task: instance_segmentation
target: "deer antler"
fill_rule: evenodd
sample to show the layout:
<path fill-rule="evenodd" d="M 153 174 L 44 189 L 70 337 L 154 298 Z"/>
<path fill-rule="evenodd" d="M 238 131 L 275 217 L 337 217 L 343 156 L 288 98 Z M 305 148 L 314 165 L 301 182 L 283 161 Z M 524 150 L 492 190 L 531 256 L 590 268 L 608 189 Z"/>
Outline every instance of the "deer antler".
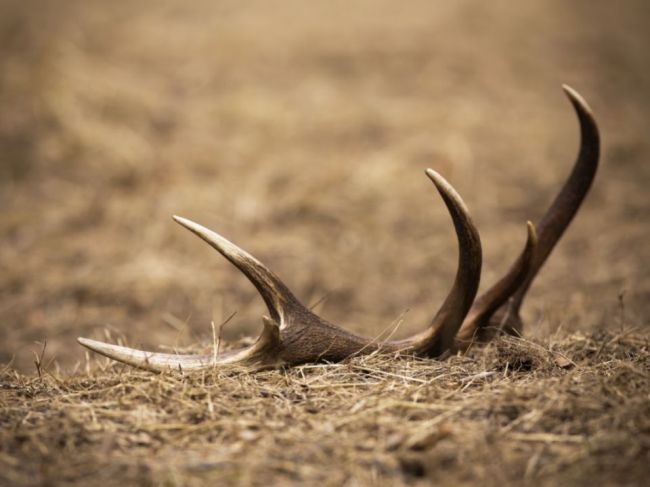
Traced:
<path fill-rule="evenodd" d="M 426 173 L 438 190 L 450 213 L 456 230 L 459 246 L 459 255 L 456 279 L 448 296 L 425 332 L 404 340 L 381 342 L 357 336 L 321 318 L 302 305 L 284 283 L 261 262 L 220 235 L 192 221 L 179 217 L 173 219 L 201 238 L 218 251 L 244 274 L 258 290 L 269 311 L 270 317 L 263 317 L 264 328 L 258 340 L 250 347 L 217 355 L 183 355 L 150 353 L 82 338 L 78 339 L 79 343 L 105 356 L 134 366 L 156 371 L 172 368 L 201 369 L 213 366 L 233 364 L 266 368 L 284 364 L 293 365 L 321 360 L 336 362 L 355 354 L 364 354 L 379 350 L 408 352 L 427 357 L 439 357 L 454 345 L 454 338 L 474 300 L 479 285 L 481 266 L 481 248 L 479 235 L 460 196 L 439 174 L 428 168 Z"/>
<path fill-rule="evenodd" d="M 575 91 L 565 85 L 565 90 L 577 112 L 581 127 L 581 151 L 571 176 L 540 223 L 538 236 L 532 223 L 528 222 L 528 237 L 524 250 L 503 278 L 474 302 L 480 278 L 482 254 L 479 235 L 461 198 L 447 181 L 430 168 L 426 172 L 445 202 L 454 224 L 459 244 L 459 254 L 456 278 L 449 294 L 426 330 L 421 333 L 403 340 L 382 342 L 357 336 L 320 318 L 300 303 L 284 283 L 260 261 L 215 232 L 184 218 L 174 217 L 175 221 L 191 231 L 217 250 L 251 281 L 262 297 L 271 317 L 263 317 L 263 330 L 256 342 L 248 348 L 212 355 L 181 355 L 146 352 L 78 337 L 79 343 L 96 352 L 126 364 L 154 371 L 173 369 L 193 370 L 233 364 L 264 368 L 318 361 L 340 361 L 352 355 L 378 351 L 410 353 L 422 357 L 441 357 L 450 352 L 466 349 L 473 341 L 487 341 L 501 328 L 514 334 L 521 330 L 519 311 L 524 296 L 532 281 L 578 209 L 590 186 L 596 171 L 599 149 L 599 138 L 595 121 L 587 104 Z"/>
<path fill-rule="evenodd" d="M 512 266 L 506 275 L 476 300 L 458 335 L 456 346 L 461 350 L 465 349 L 473 342 L 485 342 L 490 340 L 499 329 L 514 335 L 521 335 L 523 324 L 520 315 L 520 309 L 529 287 L 556 244 L 574 217 L 591 186 L 597 170 L 600 150 L 600 138 L 597 124 L 590 107 L 580 94 L 566 84 L 562 86 L 575 110 L 579 121 L 581 136 L 579 153 L 570 176 L 536 227 L 537 235 L 533 226 L 529 224 L 529 235 L 524 251 Z"/>

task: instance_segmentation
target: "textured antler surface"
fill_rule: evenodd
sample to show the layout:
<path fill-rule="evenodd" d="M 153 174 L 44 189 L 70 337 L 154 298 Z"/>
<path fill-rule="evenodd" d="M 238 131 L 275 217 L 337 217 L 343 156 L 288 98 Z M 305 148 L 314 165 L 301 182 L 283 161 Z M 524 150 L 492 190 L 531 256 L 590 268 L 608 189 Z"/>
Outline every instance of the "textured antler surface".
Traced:
<path fill-rule="evenodd" d="M 223 255 L 252 282 L 266 303 L 270 317 L 263 317 L 264 330 L 257 341 L 250 347 L 217 355 L 178 355 L 146 352 L 81 338 L 78 342 L 94 351 L 127 364 L 155 371 L 170 369 L 196 370 L 213 366 L 234 364 L 257 367 L 272 367 L 284 364 L 292 365 L 315 361 L 340 361 L 352 355 L 370 353 L 378 350 L 401 351 L 429 357 L 440 356 L 452 347 L 455 336 L 472 304 L 479 285 L 481 266 L 481 248 L 479 235 L 461 198 L 447 181 L 430 168 L 426 173 L 440 193 L 452 217 L 459 244 L 458 270 L 452 289 L 438 312 L 425 332 L 404 340 L 382 342 L 357 336 L 321 318 L 302 305 L 284 283 L 260 261 L 220 235 L 196 223 L 181 217 L 174 217 L 174 220 L 201 238 Z"/>
<path fill-rule="evenodd" d="M 426 172 L 446 204 L 457 234 L 459 250 L 456 278 L 447 297 L 427 328 L 417 335 L 398 341 L 379 341 L 358 336 L 319 317 L 304 306 L 278 277 L 256 258 L 215 232 L 185 218 L 174 217 L 175 221 L 198 236 L 218 251 L 244 274 L 258 290 L 269 311 L 269 317 L 263 317 L 263 329 L 255 344 L 242 349 L 218 354 L 182 355 L 147 352 L 82 338 L 78 339 L 79 343 L 96 352 L 126 364 L 155 371 L 172 369 L 195 370 L 217 366 L 240 365 L 263 368 L 317 361 L 340 361 L 353 355 L 382 351 L 410 353 L 422 357 L 440 357 L 448 353 L 466 349 L 471 343 L 487 341 L 500 329 L 519 334 L 522 325 L 518 310 L 532 281 L 575 214 L 589 189 L 595 175 L 599 153 L 599 137 L 596 123 L 587 104 L 574 90 L 566 86 L 565 90 L 577 113 L 581 129 L 581 146 L 578 158 L 570 177 L 536 228 L 531 222 L 527 224 L 528 235 L 524 249 L 504 277 L 475 300 L 480 278 L 482 259 L 480 238 L 462 199 L 447 181 L 430 168 Z"/>
<path fill-rule="evenodd" d="M 524 251 L 514 263 L 504 277 L 477 299 L 459 333 L 456 345 L 458 349 L 466 349 L 472 342 L 487 342 L 499 329 L 511 334 L 520 335 L 524 326 L 520 316 L 520 309 L 529 287 L 553 249 L 579 209 L 591 186 L 597 170 L 600 150 L 600 137 L 596 121 L 588 104 L 575 90 L 565 84 L 563 88 L 575 110 L 579 121 L 581 137 L 579 153 L 576 162 L 568 179 L 538 224 L 534 228 L 529 222 L 529 234 Z"/>

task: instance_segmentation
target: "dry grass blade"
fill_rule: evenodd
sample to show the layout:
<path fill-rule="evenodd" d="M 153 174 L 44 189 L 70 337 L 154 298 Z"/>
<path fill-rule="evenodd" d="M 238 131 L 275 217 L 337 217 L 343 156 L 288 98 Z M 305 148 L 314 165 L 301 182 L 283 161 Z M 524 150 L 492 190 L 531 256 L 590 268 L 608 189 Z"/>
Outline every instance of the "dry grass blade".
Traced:
<path fill-rule="evenodd" d="M 53 377 L 31 378 L 6 370 L 2 373 L 0 403 L 0 480 L 16 486 L 46 479 L 53 470 L 68 483 L 85 483 L 91 475 L 94 482 L 110 485 L 127 483 L 164 484 L 183 478 L 183 483 L 313 483 L 408 484 L 422 476 L 438 482 L 476 481 L 486 485 L 517 484 L 525 478 L 540 484 L 585 484 L 598 477 L 600 483 L 635 482 L 650 474 L 650 351 L 649 336 L 636 332 L 623 335 L 576 335 L 546 344 L 503 337 L 487 348 L 441 362 L 381 355 L 356 357 L 343 364 L 310 366 L 251 374 L 241 371 L 154 375 L 117 366 L 55 381 Z M 560 353 L 577 365 L 569 369 L 557 366 L 553 353 Z M 323 458 L 337 463 L 338 469 L 322 469 Z"/>

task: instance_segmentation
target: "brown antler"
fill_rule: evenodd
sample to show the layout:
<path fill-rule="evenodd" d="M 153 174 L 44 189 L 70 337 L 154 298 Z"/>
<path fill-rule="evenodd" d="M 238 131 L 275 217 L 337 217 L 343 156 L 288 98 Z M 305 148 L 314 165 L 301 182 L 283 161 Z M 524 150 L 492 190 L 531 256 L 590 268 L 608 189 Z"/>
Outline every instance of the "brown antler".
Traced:
<path fill-rule="evenodd" d="M 382 342 L 357 336 L 320 318 L 302 305 L 282 281 L 257 259 L 215 232 L 184 218 L 174 217 L 177 222 L 197 235 L 218 251 L 244 274 L 255 286 L 264 300 L 271 317 L 263 317 L 264 328 L 261 335 L 253 345 L 244 349 L 215 355 L 182 355 L 145 352 L 82 338 L 78 339 L 79 343 L 98 353 L 127 364 L 155 371 L 170 369 L 196 370 L 216 366 L 233 364 L 258 367 L 272 367 L 284 364 L 293 365 L 316 361 L 340 361 L 354 354 L 364 354 L 379 350 L 405 352 L 427 357 L 438 357 L 453 347 L 456 334 L 472 304 L 478 288 L 481 268 L 481 248 L 479 235 L 460 196 L 439 174 L 430 169 L 426 173 L 436 186 L 450 213 L 456 230 L 459 246 L 458 270 L 454 284 L 447 298 L 425 332 L 404 340 Z"/>
<path fill-rule="evenodd" d="M 98 353 L 127 364 L 155 371 L 174 369 L 194 370 L 234 364 L 258 367 L 271 367 L 317 361 L 340 361 L 352 355 L 378 351 L 403 352 L 423 357 L 440 357 L 451 351 L 463 350 L 476 341 L 488 341 L 499 328 L 515 334 L 521 330 L 520 306 L 532 281 L 578 209 L 590 186 L 596 171 L 599 151 L 599 137 L 595 121 L 587 104 L 574 90 L 566 86 L 565 90 L 577 112 L 581 128 L 581 150 L 571 176 L 539 224 L 539 236 L 532 223 L 528 222 L 528 237 L 524 250 L 505 276 L 474 302 L 481 271 L 481 248 L 479 236 L 459 195 L 440 175 L 429 169 L 426 173 L 439 191 L 452 217 L 459 244 L 458 268 L 454 285 L 440 309 L 425 332 L 403 340 L 382 342 L 357 336 L 320 318 L 301 304 L 282 281 L 257 259 L 221 236 L 187 219 L 174 217 L 176 221 L 210 244 L 240 270 L 254 284 L 269 310 L 270 317 L 263 317 L 263 332 L 252 346 L 215 355 L 181 355 L 145 352 L 79 337 L 79 343 Z"/>
<path fill-rule="evenodd" d="M 562 86 L 575 110 L 580 124 L 581 138 L 579 153 L 570 176 L 545 214 L 535 228 L 529 223 L 528 239 L 523 252 L 512 266 L 506 275 L 476 300 L 458 334 L 456 349 L 464 350 L 472 343 L 489 341 L 500 330 L 519 336 L 523 328 L 520 312 L 521 305 L 532 282 L 554 247 L 574 217 L 591 186 L 597 170 L 600 150 L 600 137 L 596 121 L 588 104 L 576 91 L 567 85 Z"/>

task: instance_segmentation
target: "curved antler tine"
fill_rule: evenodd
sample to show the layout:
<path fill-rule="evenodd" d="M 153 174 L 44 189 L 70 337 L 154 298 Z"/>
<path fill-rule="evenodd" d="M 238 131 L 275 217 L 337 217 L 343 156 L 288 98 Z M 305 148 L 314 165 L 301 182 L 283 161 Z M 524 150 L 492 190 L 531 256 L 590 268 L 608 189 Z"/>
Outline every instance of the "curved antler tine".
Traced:
<path fill-rule="evenodd" d="M 161 371 L 173 369 L 178 370 L 194 370 L 209 367 L 212 363 L 213 356 L 209 355 L 182 355 L 148 352 L 98 341 L 80 337 L 76 340 L 83 346 L 95 352 L 117 361 L 136 367 L 152 371 Z"/>
<path fill-rule="evenodd" d="M 518 288 L 522 285 L 531 269 L 537 245 L 537 233 L 534 225 L 529 221 L 527 225 L 527 239 L 523 250 L 506 275 L 479 297 L 475 301 L 457 336 L 457 346 L 462 350 L 464 342 L 470 342 L 474 340 L 482 341 L 481 330 L 489 325 L 491 318 L 498 309 L 503 306 Z"/>
<path fill-rule="evenodd" d="M 207 369 L 214 366 L 231 365 L 259 367 L 268 367 L 280 365 L 282 361 L 278 357 L 278 351 L 280 347 L 280 338 L 279 329 L 276 322 L 267 317 L 263 317 L 264 328 L 260 336 L 252 346 L 238 350 L 222 352 L 218 355 L 212 354 L 174 354 L 149 352 L 106 343 L 81 337 L 77 338 L 78 343 L 91 350 L 114 360 L 139 368 L 156 372 L 175 370 L 187 371 Z"/>
<path fill-rule="evenodd" d="M 579 153 L 573 169 L 569 177 L 559 193 L 545 214 L 536 226 L 538 235 L 538 243 L 529 273 L 525 281 L 514 295 L 512 303 L 514 313 L 518 313 L 519 309 L 529 287 L 556 244 L 574 217 L 591 186 L 597 170 L 600 151 L 600 137 L 598 127 L 591 109 L 585 100 L 571 87 L 563 85 L 564 90 L 575 110 L 580 124 L 581 138 Z"/>
<path fill-rule="evenodd" d="M 272 319 L 279 323 L 280 327 L 284 326 L 288 308 L 303 307 L 283 282 L 262 263 L 250 254 L 218 234 L 190 220 L 177 216 L 172 216 L 175 221 L 202 239 L 218 251 L 244 274 L 256 288 L 264 300 Z"/>
<path fill-rule="evenodd" d="M 409 339 L 403 341 L 418 354 L 433 357 L 441 355 L 451 348 L 454 342 L 454 338 L 467 314 L 476 295 L 480 279 L 482 260 L 482 252 L 479 234 L 470 217 L 467 209 L 462 199 L 450 184 L 441 176 L 431 169 L 427 169 L 426 173 L 438 190 L 446 205 L 452 218 L 458 239 L 459 251 L 457 272 L 453 286 L 447 297 L 426 331 Z"/>
<path fill-rule="evenodd" d="M 305 315 L 309 314 L 282 281 L 257 259 L 215 232 L 185 218 L 174 216 L 174 220 L 200 237 L 223 255 L 240 270 L 254 285 L 266 303 L 271 317 L 263 317 L 264 328 L 260 336 L 252 346 L 238 350 L 225 352 L 218 355 L 186 355 L 148 352 L 79 337 L 78 342 L 89 349 L 120 362 L 151 371 L 179 370 L 200 370 L 215 366 L 227 365 L 253 366 L 259 368 L 279 365 L 284 362 L 281 357 L 282 345 L 280 338 L 280 329 L 288 324 L 286 318 L 293 313 Z"/>

